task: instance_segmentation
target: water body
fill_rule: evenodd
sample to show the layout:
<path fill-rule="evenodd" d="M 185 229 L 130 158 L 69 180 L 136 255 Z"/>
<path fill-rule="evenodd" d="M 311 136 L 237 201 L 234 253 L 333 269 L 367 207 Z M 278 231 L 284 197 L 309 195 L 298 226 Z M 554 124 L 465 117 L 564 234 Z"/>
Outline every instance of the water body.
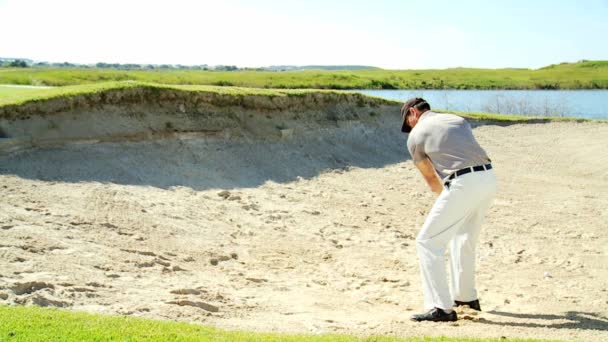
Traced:
<path fill-rule="evenodd" d="M 403 102 L 412 97 L 424 97 L 434 109 L 473 112 L 481 112 L 538 116 L 548 116 L 575 117 L 597 119 L 608 119 L 608 90 L 427 90 L 421 89 L 417 90 L 356 90 L 364 94 Z"/>

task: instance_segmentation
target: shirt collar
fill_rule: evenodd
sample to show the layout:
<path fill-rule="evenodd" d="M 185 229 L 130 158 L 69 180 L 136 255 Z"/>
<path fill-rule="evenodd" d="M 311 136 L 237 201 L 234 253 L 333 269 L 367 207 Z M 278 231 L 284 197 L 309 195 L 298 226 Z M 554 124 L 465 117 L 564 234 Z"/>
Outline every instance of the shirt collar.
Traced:
<path fill-rule="evenodd" d="M 418 119 L 418 121 L 416 125 L 416 127 L 425 119 L 431 116 L 432 115 L 426 115 L 430 113 L 432 114 L 433 112 L 430 110 L 423 112 L 422 114 Z M 415 130 L 415 127 L 414 128 Z"/>
<path fill-rule="evenodd" d="M 428 115 L 426 114 L 430 114 L 434 113 L 430 110 L 425 111 L 420 117 L 419 116 L 418 123 L 427 118 L 431 116 L 432 115 Z"/>

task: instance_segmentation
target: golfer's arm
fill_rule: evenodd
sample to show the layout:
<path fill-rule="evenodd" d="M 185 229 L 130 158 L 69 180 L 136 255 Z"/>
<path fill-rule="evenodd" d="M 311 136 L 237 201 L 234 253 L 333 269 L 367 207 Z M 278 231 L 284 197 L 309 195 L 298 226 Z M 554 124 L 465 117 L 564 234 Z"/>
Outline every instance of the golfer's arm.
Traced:
<path fill-rule="evenodd" d="M 425 180 L 430 187 L 433 192 L 439 194 L 443 191 L 443 187 L 438 177 L 432 164 L 428 158 L 426 158 L 421 161 L 415 164 L 422 174 Z"/>

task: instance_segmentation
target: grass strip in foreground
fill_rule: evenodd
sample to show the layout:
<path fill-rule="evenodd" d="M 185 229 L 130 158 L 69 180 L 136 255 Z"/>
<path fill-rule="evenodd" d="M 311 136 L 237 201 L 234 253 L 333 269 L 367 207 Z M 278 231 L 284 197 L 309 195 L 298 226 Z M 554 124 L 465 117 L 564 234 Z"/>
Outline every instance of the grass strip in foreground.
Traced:
<path fill-rule="evenodd" d="M 294 335 L 259 333 L 234 331 L 226 331 L 206 326 L 168 321 L 162 321 L 120 316 L 98 315 L 35 307 L 14 307 L 0 306 L 0 341 L 105 341 L 110 340 L 133 341 L 286 341 L 298 342 L 303 341 L 376 341 L 380 342 L 399 341 L 427 341 L 431 342 L 440 341 L 450 342 L 457 341 L 505 341 L 501 339 L 476 339 L 439 337 L 435 338 L 425 337 L 400 338 L 379 336 L 372 336 L 363 338 L 354 336 L 325 334 L 321 335 Z M 509 339 L 509 341 L 537 341 L 530 339 Z"/>

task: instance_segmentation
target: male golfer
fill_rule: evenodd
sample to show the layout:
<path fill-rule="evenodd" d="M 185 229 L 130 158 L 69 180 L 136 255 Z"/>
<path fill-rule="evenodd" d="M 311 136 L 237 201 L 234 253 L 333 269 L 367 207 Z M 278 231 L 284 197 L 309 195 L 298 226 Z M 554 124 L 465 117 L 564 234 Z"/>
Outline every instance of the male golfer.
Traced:
<path fill-rule="evenodd" d="M 402 132 L 409 133 L 407 146 L 414 163 L 420 171 L 433 192 L 439 195 L 417 237 L 416 244 L 420 265 L 426 313 L 414 315 L 410 318 L 415 321 L 457 321 L 457 316 L 453 308 L 460 305 L 467 305 L 473 309 L 481 311 L 475 286 L 475 249 L 483 219 L 496 191 L 496 179 L 488 156 L 475 139 L 469 123 L 459 116 L 432 112 L 428 103 L 423 98 L 414 98 L 407 101 L 402 108 Z M 451 280 L 449 287 L 445 268 L 444 252 L 449 244 Z"/>

